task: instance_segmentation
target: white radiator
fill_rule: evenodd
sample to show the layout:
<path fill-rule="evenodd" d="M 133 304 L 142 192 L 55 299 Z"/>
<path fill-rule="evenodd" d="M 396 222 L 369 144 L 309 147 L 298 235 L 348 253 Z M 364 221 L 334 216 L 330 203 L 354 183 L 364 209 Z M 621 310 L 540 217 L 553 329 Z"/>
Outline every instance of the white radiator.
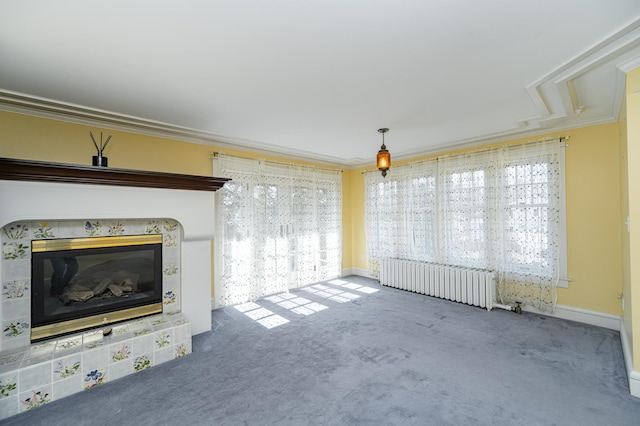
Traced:
<path fill-rule="evenodd" d="M 495 273 L 491 271 L 408 260 L 392 258 L 386 258 L 381 261 L 380 274 L 380 284 L 391 287 L 481 307 L 491 310 L 493 306 L 495 287 Z"/>

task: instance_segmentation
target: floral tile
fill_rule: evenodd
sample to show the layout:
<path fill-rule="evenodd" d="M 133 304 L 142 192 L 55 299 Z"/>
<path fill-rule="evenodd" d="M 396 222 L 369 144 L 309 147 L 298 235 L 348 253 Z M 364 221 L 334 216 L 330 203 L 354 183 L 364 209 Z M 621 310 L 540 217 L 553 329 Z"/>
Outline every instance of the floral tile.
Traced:
<path fill-rule="evenodd" d="M 33 237 L 36 239 L 44 239 L 55 238 L 56 236 L 55 228 L 55 224 L 50 223 L 48 222 L 42 221 L 40 222 L 36 222 L 32 224 L 33 228 Z"/>
<path fill-rule="evenodd" d="M 26 259 L 29 257 L 26 255 L 30 254 L 30 247 L 22 242 L 3 242 L 2 247 L 3 258 L 6 260 Z"/>
<path fill-rule="evenodd" d="M 111 222 L 109 226 L 107 227 L 107 231 L 108 235 L 113 236 L 125 235 L 125 226 L 119 221 L 113 221 L 115 222 Z"/>
<path fill-rule="evenodd" d="M 13 395 L 17 395 L 18 391 L 18 378 L 16 372 L 11 372 L 11 373 L 0 376 L 0 399 L 6 398 Z"/>
<path fill-rule="evenodd" d="M 162 233 L 161 228 L 161 222 L 156 220 L 152 220 L 147 222 L 145 229 L 145 234 L 160 234 Z"/>
<path fill-rule="evenodd" d="M 87 332 L 83 334 L 83 344 L 86 349 L 93 349 L 98 347 L 104 345 L 104 337 L 103 330 L 92 330 L 94 331 Z"/>
<path fill-rule="evenodd" d="M 132 345 L 130 340 L 126 340 L 128 341 L 121 342 L 114 344 L 110 345 L 109 350 L 110 358 L 109 363 L 121 361 L 127 359 L 131 357 L 131 347 Z"/>
<path fill-rule="evenodd" d="M 175 358 L 180 358 L 192 352 L 192 346 L 190 340 L 189 342 L 185 342 L 177 344 L 175 347 Z"/>
<path fill-rule="evenodd" d="M 48 403 L 52 401 L 51 394 L 51 385 L 49 385 L 41 388 L 28 391 L 20 394 L 21 411 L 27 411 L 38 407 Z"/>
<path fill-rule="evenodd" d="M 15 338 L 24 334 L 28 335 L 30 330 L 30 325 L 27 318 L 23 318 L 18 320 L 8 320 L 3 322 L 3 337 L 8 338 Z"/>
<path fill-rule="evenodd" d="M 85 233 L 90 237 L 103 235 L 103 228 L 104 226 L 102 222 L 98 221 L 86 221 L 84 227 Z"/>
<path fill-rule="evenodd" d="M 170 330 L 162 330 L 164 331 L 157 332 L 155 335 L 155 344 L 156 349 L 158 349 L 166 347 L 170 345 L 172 341 L 172 336 Z"/>
<path fill-rule="evenodd" d="M 127 324 L 122 325 L 114 326 L 108 334 L 109 340 L 111 342 L 115 342 L 124 340 L 132 338 L 132 334 Z"/>
<path fill-rule="evenodd" d="M 30 298 L 30 294 L 29 279 L 24 279 L 22 280 L 13 280 L 3 283 L 3 289 L 2 295 L 5 300 L 26 298 Z"/>
<path fill-rule="evenodd" d="M 151 363 L 151 354 L 146 354 L 135 358 L 134 363 L 134 371 L 138 372 L 139 371 L 150 368 L 152 364 Z"/>
<path fill-rule="evenodd" d="M 81 350 L 83 341 L 82 336 L 73 336 L 75 337 L 66 338 L 58 340 L 56 347 L 55 353 L 56 357 L 60 356 L 64 356 L 74 351 Z"/>
<path fill-rule="evenodd" d="M 177 302 L 177 294 L 171 290 L 166 292 L 163 295 L 163 304 L 166 305 L 176 304 Z"/>
<path fill-rule="evenodd" d="M 56 360 L 53 364 L 53 377 L 55 381 L 65 379 L 72 376 L 79 374 L 82 370 L 81 365 L 81 356 L 79 353 L 78 355 Z"/>
<path fill-rule="evenodd" d="M 189 321 L 185 318 L 183 317 L 172 321 L 172 325 L 174 326 L 178 326 L 183 325 L 189 323 Z"/>
<path fill-rule="evenodd" d="M 106 368 L 92 370 L 85 374 L 84 381 L 84 386 L 83 384 L 84 389 L 87 389 L 98 386 L 106 382 Z"/>
<path fill-rule="evenodd" d="M 151 324 L 155 329 L 155 327 L 160 325 L 167 324 L 170 320 L 161 316 L 154 318 L 151 320 Z"/>
<path fill-rule="evenodd" d="M 179 237 L 172 234 L 164 234 L 163 238 L 164 246 L 167 247 L 177 247 L 180 241 L 179 242 Z"/>
<path fill-rule="evenodd" d="M 166 276 L 172 276 L 178 274 L 179 269 L 177 264 L 175 263 L 169 263 L 164 266 L 163 270 L 163 274 Z"/>
<path fill-rule="evenodd" d="M 164 231 L 167 233 L 173 232 L 177 230 L 179 225 L 178 224 L 175 220 L 168 219 L 164 221 Z"/>
<path fill-rule="evenodd" d="M 30 239 L 30 234 L 29 225 L 26 223 L 17 223 L 13 223 L 8 225 L 3 228 L 3 233 L 5 238 L 9 240 L 26 240 Z"/>

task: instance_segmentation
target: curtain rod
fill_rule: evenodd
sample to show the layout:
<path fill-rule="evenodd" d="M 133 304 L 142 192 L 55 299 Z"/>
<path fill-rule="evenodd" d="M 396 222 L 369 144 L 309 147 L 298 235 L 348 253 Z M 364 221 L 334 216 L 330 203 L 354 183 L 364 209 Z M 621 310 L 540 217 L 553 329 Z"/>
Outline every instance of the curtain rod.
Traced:
<path fill-rule="evenodd" d="M 342 173 L 344 171 L 341 169 L 335 169 L 318 167 L 307 165 L 291 163 L 287 163 L 273 160 L 269 160 L 235 155 L 222 153 L 223 152 L 210 152 L 210 159 L 212 160 L 217 158 L 221 154 L 231 157 L 250 160 L 259 161 L 279 165 L 300 167 L 321 170 L 338 172 Z"/>
<path fill-rule="evenodd" d="M 555 141 L 562 142 L 570 139 L 570 136 L 563 136 L 559 137 L 547 138 L 515 144 L 500 146 L 491 148 L 487 148 L 459 153 L 440 156 L 435 157 L 435 159 L 446 158 L 470 154 L 482 153 L 500 149 L 503 148 L 511 148 L 530 145 L 545 142 L 553 142 Z M 565 148 L 569 146 L 569 144 L 564 144 Z"/>
<path fill-rule="evenodd" d="M 492 148 L 488 148 L 465 152 L 434 157 L 426 159 L 408 163 L 406 163 L 410 165 L 419 164 L 430 161 L 436 161 L 441 158 L 448 158 L 463 155 L 481 153 L 502 148 L 509 148 L 529 145 L 544 142 L 553 142 L 555 139 L 561 142 L 570 140 L 570 136 L 560 136 L 558 137 L 548 138 L 525 142 L 519 144 L 505 145 L 497 147 Z M 379 172 L 375 169 L 361 172 L 363 174 L 374 172 Z M 569 147 L 569 143 L 565 143 L 564 146 Z"/>

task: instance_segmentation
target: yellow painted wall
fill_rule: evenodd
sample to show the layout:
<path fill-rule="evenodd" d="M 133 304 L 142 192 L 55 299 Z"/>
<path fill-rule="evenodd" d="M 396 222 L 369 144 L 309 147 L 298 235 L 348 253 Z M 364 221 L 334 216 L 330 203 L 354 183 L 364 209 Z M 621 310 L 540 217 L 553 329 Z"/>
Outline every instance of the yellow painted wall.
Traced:
<path fill-rule="evenodd" d="M 626 140 L 627 154 L 627 193 L 628 213 L 631 224 L 628 245 L 628 278 L 629 282 L 626 286 L 625 303 L 630 307 L 630 313 L 624 315 L 625 325 L 625 331 L 631 335 L 630 342 L 634 371 L 638 371 L 640 364 L 640 317 L 633 312 L 640 307 L 640 67 L 627 74 L 626 88 L 627 128 Z"/>
<path fill-rule="evenodd" d="M 212 176 L 211 151 L 222 151 L 229 154 L 323 167 L 327 166 L 277 157 L 260 155 L 226 148 L 222 149 L 208 145 L 180 141 L 90 126 L 14 113 L 0 111 L 0 157 L 54 162 L 59 163 L 91 165 L 96 150 L 89 135 L 90 130 L 99 142 L 101 131 L 106 142 L 108 134 L 112 136 L 104 154 L 108 159 L 108 167 L 138 170 L 144 170 L 207 176 Z M 350 209 L 348 174 L 343 173 L 343 207 L 343 268 L 351 268 L 351 236 Z"/>
<path fill-rule="evenodd" d="M 543 135 L 535 138 L 517 139 L 485 146 L 509 145 L 551 136 L 570 136 L 569 145 L 566 151 L 568 274 L 572 280 L 568 289 L 558 289 L 558 303 L 564 305 L 616 315 L 622 315 L 621 304 L 617 294 L 622 293 L 620 217 L 620 177 L 618 123 L 574 129 L 557 134 Z M 353 206 L 353 250 L 356 255 L 364 254 L 364 260 L 354 260 L 355 267 L 366 269 L 366 256 L 364 222 L 364 197 L 361 202 Z M 364 194 L 364 176 L 361 172 L 372 168 L 355 170 L 352 176 L 353 193 Z M 444 155 L 465 151 L 458 150 L 437 154 Z M 467 151 L 484 148 L 476 147 Z M 429 156 L 412 159 L 419 160 Z"/>
<path fill-rule="evenodd" d="M 352 263 L 354 269 L 367 270 L 367 261 L 365 243 L 366 236 L 364 223 L 365 219 L 364 209 L 365 210 L 364 176 L 361 170 L 348 170 L 351 177 L 351 186 L 352 202 L 350 214 L 352 218 L 353 225 L 351 230 L 352 246 Z"/>
<path fill-rule="evenodd" d="M 568 265 L 569 276 L 572 280 L 568 289 L 558 289 L 558 303 L 590 310 L 618 315 L 622 314 L 621 303 L 617 296 L 622 292 L 621 257 L 621 244 L 619 148 L 618 129 L 617 123 L 577 129 L 567 133 L 571 135 L 570 145 L 566 153 Z"/>
<path fill-rule="evenodd" d="M 567 150 L 567 207 L 569 276 L 572 280 L 569 289 L 559 289 L 559 304 L 618 315 L 622 313 L 617 295 L 622 292 L 621 253 L 620 173 L 618 127 L 615 123 L 562 132 L 561 136 L 570 135 L 570 146 Z M 184 173 L 211 176 L 210 152 L 219 149 L 209 146 L 94 127 L 0 111 L 0 156 L 67 163 L 89 164 L 95 151 L 88 134 L 90 130 L 96 135 L 112 135 L 112 140 L 105 153 L 111 167 Z M 364 221 L 364 169 L 343 171 L 343 269 L 367 270 Z M 227 150 L 231 154 L 258 157 L 249 153 Z M 269 159 L 297 162 L 289 159 L 273 157 Z M 505 143 L 521 143 L 523 138 Z"/>
<path fill-rule="evenodd" d="M 619 122 L 620 163 L 621 185 L 621 242 L 621 266 L 623 297 L 623 321 L 625 325 L 624 330 L 629 343 L 629 347 L 633 347 L 632 329 L 633 307 L 631 301 L 631 294 L 629 244 L 629 233 L 627 230 L 626 222 L 629 210 L 629 199 L 628 192 L 629 188 L 628 181 L 628 165 L 627 142 L 627 120 L 626 117 Z M 626 105 L 626 96 L 624 102 Z"/>

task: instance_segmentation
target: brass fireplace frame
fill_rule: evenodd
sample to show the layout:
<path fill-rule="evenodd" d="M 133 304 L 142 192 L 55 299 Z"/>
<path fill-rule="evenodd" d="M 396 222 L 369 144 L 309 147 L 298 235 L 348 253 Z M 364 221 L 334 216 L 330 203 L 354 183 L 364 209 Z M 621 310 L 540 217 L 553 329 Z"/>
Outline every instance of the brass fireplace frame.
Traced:
<path fill-rule="evenodd" d="M 162 302 L 142 306 L 121 309 L 116 311 L 87 316 L 82 318 L 63 321 L 52 324 L 36 326 L 31 328 L 31 342 L 38 341 L 52 337 L 107 325 L 131 319 L 164 312 Z M 135 235 L 79 238 L 32 240 L 32 252 L 36 253 L 94 248 L 116 247 L 155 244 L 163 244 L 163 234 L 146 234 L 144 235 Z"/>
<path fill-rule="evenodd" d="M 32 240 L 32 252 L 40 252 L 81 249 L 110 247 L 139 245 L 150 244 L 161 244 L 163 238 L 162 234 L 147 234 L 143 235 L 133 235 L 119 236 L 97 237 L 76 238 L 60 239 L 54 239 Z"/>

